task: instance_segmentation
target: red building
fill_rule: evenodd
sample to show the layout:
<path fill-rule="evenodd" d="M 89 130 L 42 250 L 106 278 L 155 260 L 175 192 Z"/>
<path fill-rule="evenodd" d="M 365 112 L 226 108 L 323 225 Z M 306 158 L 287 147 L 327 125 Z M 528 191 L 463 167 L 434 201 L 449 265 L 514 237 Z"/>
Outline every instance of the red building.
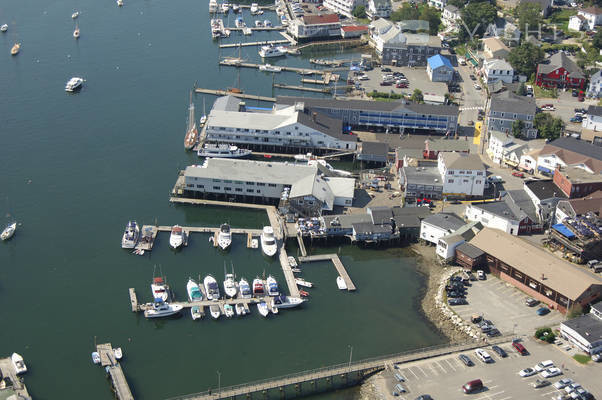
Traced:
<path fill-rule="evenodd" d="M 545 88 L 575 88 L 583 90 L 585 87 L 586 79 L 583 73 L 579 67 L 562 52 L 558 52 L 549 58 L 550 62 L 547 64 L 538 64 L 537 68 L 535 84 Z"/>
<path fill-rule="evenodd" d="M 597 191 L 602 190 L 602 175 L 599 173 L 590 173 L 582 168 L 576 167 L 566 167 L 561 170 L 556 169 L 554 174 L 553 181 L 556 185 L 559 188 L 570 198 L 581 198 Z"/>

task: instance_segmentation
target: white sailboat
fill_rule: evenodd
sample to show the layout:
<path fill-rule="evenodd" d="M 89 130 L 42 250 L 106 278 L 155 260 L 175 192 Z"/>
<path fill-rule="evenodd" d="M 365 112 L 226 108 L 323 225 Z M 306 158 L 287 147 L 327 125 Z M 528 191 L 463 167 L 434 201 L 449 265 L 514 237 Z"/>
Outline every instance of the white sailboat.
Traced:
<path fill-rule="evenodd" d="M 179 248 L 183 243 L 184 234 L 183 229 L 178 225 L 176 225 L 172 227 L 170 238 L 170 246 L 175 249 Z"/>
<path fill-rule="evenodd" d="M 269 275 L 266 281 L 267 287 L 267 292 L 269 296 L 277 296 L 281 293 L 279 293 L 279 288 L 277 282 L 273 276 Z"/>
<path fill-rule="evenodd" d="M 23 357 L 17 353 L 13 353 L 11 356 L 11 361 L 15 369 L 17 375 L 27 372 L 27 368 L 25 363 Z"/>
<path fill-rule="evenodd" d="M 269 311 L 268 307 L 266 303 L 262 301 L 263 302 L 258 303 L 257 306 L 258 311 L 263 317 L 267 317 L 269 313 Z"/>
<path fill-rule="evenodd" d="M 123 0 L 117 0 L 117 4 L 119 7 L 123 6 L 124 3 Z"/>
<path fill-rule="evenodd" d="M 97 352 L 95 351 L 91 353 L 92 360 L 94 364 L 100 364 L 101 362 L 100 354 Z"/>
<path fill-rule="evenodd" d="M 16 230 L 17 225 L 16 221 L 12 223 L 8 224 L 6 228 L 4 229 L 0 235 L 0 239 L 4 241 L 5 241 L 11 238 L 14 234 Z"/>
<path fill-rule="evenodd" d="M 276 254 L 277 250 L 277 244 L 274 236 L 274 232 L 272 226 L 265 226 L 260 237 L 261 241 L 261 246 L 263 253 L 270 257 L 272 257 Z"/>
<path fill-rule="evenodd" d="M 225 250 L 231 245 L 232 241 L 232 237 L 231 232 L 230 225 L 226 223 L 225 223 L 220 226 L 220 230 L 218 236 L 218 245 L 220 249 Z"/>
<path fill-rule="evenodd" d="M 77 19 L 79 15 L 79 12 L 78 11 L 74 11 L 76 12 L 72 13 L 72 19 Z"/>
<path fill-rule="evenodd" d="M 207 299 L 216 301 L 219 300 L 220 295 L 219 288 L 217 282 L 213 276 L 211 275 L 207 275 L 204 279 L 204 284 L 206 292 Z"/>
<path fill-rule="evenodd" d="M 242 298 L 251 298 L 252 296 L 252 292 L 250 287 L 249 284 L 246 279 L 242 278 L 239 282 L 239 290 Z"/>
<path fill-rule="evenodd" d="M 198 283 L 191 278 L 188 279 L 187 286 L 186 285 L 189 301 L 192 302 L 201 301 L 203 296 L 199 286 Z"/>
<path fill-rule="evenodd" d="M 155 299 L 155 301 L 153 304 L 153 308 L 144 311 L 144 316 L 147 318 L 159 318 L 174 315 L 180 312 L 183 308 L 183 306 L 178 304 L 170 304 L 159 299 Z"/>
<path fill-rule="evenodd" d="M 336 279 L 336 281 L 337 285 L 340 290 L 347 290 L 347 286 L 344 280 L 341 276 L 338 276 Z"/>

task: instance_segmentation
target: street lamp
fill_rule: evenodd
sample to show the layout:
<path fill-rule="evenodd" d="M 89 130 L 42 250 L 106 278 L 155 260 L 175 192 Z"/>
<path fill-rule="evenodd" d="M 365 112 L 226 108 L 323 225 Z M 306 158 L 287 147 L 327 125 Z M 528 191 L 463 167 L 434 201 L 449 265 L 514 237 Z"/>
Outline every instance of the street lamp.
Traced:
<path fill-rule="evenodd" d="M 348 345 L 348 347 L 350 350 L 349 361 L 348 366 L 348 368 L 350 371 L 352 359 L 353 347 L 352 345 Z"/>
<path fill-rule="evenodd" d="M 218 396 L 221 397 L 221 375 L 220 371 L 215 371 L 217 372 L 218 380 Z"/>

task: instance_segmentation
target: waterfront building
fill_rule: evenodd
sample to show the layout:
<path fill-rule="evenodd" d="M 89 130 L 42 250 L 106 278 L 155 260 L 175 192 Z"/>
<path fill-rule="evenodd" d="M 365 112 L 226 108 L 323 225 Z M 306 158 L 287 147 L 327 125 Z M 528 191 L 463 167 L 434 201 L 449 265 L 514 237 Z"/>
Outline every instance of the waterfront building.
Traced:
<path fill-rule="evenodd" d="M 519 120 L 523 122 L 522 136 L 527 139 L 533 139 L 537 137 L 537 129 L 533 128 L 533 123 L 537 109 L 534 98 L 523 96 L 518 96 L 509 91 L 498 94 L 494 94 L 491 99 L 489 110 L 487 117 L 487 124 L 488 132 L 495 131 L 512 134 L 512 125 L 514 121 Z"/>
<path fill-rule="evenodd" d="M 452 82 L 454 79 L 454 75 L 455 71 L 452 64 L 447 58 L 438 54 L 431 57 L 427 59 L 427 74 L 432 82 Z"/>
<path fill-rule="evenodd" d="M 591 305 L 590 312 L 584 315 L 579 316 L 572 319 L 561 322 L 560 329 L 560 334 L 562 338 L 568 341 L 588 354 L 592 355 L 602 352 L 602 302 Z"/>
<path fill-rule="evenodd" d="M 484 226 L 478 221 L 474 221 L 466 224 L 454 232 L 446 235 L 439 239 L 436 248 L 436 254 L 440 260 L 447 263 L 452 261 L 455 258 L 456 248 L 460 245 L 472 239 Z"/>
<path fill-rule="evenodd" d="M 387 143 L 377 142 L 361 142 L 359 146 L 360 148 L 356 155 L 356 160 L 364 162 L 371 165 L 383 165 L 387 163 L 388 157 L 389 147 Z"/>
<path fill-rule="evenodd" d="M 423 154 L 423 158 L 430 160 L 437 160 L 440 152 L 453 152 L 470 153 L 470 143 L 467 139 L 466 135 L 461 141 L 459 138 L 452 138 L 448 136 L 446 136 L 439 138 L 426 138 Z"/>
<path fill-rule="evenodd" d="M 590 105 L 587 110 L 587 114 L 582 122 L 582 128 L 591 130 L 596 131 L 602 131 L 602 107 L 593 105 Z M 602 90 L 602 71 L 598 71 L 592 78 L 589 91 Z M 596 84 L 596 88 L 592 88 L 594 81 L 596 75 L 598 75 L 599 83 Z M 595 97 L 599 97 L 599 92 L 596 93 L 591 96 Z"/>
<path fill-rule="evenodd" d="M 558 202 L 555 214 L 555 223 L 561 223 L 566 219 L 573 219 L 591 213 L 599 217 L 602 217 L 602 190 L 599 190 L 582 198 L 562 200 Z"/>
<path fill-rule="evenodd" d="M 356 6 L 361 5 L 365 5 L 363 0 L 324 0 L 323 5 L 328 9 L 336 13 L 343 14 L 349 18 L 353 18 L 353 11 Z"/>
<path fill-rule="evenodd" d="M 512 235 L 529 234 L 535 232 L 540 232 L 542 229 L 538 219 L 531 216 L 517 204 L 513 200 L 511 196 L 507 195 L 500 201 L 467 204 L 464 214 L 468 220 L 481 222 L 484 226 L 495 229 L 501 230 Z"/>
<path fill-rule="evenodd" d="M 343 39 L 347 39 L 358 38 L 362 36 L 363 34 L 367 34 L 369 32 L 369 28 L 365 25 L 346 25 L 341 27 L 341 35 Z"/>
<path fill-rule="evenodd" d="M 300 41 L 306 41 L 316 39 L 332 39 L 341 37 L 341 24 L 337 14 L 323 14 L 319 15 L 304 15 L 289 22 L 287 30 L 293 37 Z"/>
<path fill-rule="evenodd" d="M 591 212 L 584 215 L 571 218 L 566 218 L 560 223 L 553 225 L 549 231 L 548 238 L 552 247 L 562 251 L 563 255 L 573 257 L 575 262 L 584 262 L 594 259 L 599 259 L 602 254 L 602 238 L 599 227 L 602 225 L 602 221 L 595 213 Z"/>
<path fill-rule="evenodd" d="M 481 267 L 484 262 L 485 256 L 484 252 L 468 242 L 464 242 L 457 246 L 455 250 L 455 262 L 464 268 L 468 270 L 477 270 Z"/>
<path fill-rule="evenodd" d="M 486 178 L 485 167 L 478 155 L 455 152 L 440 152 L 438 159 L 438 168 L 441 180 L 443 184 L 443 196 L 482 196 L 484 191 Z"/>
<path fill-rule="evenodd" d="M 455 232 L 466 224 L 464 220 L 456 215 L 451 213 L 437 213 L 439 214 L 434 214 L 422 220 L 420 231 L 420 239 L 433 244 L 437 245 L 440 239 Z"/>
<path fill-rule="evenodd" d="M 501 81 L 508 84 L 513 82 L 514 78 L 514 70 L 510 64 L 506 61 L 502 59 L 495 59 L 484 60 L 482 71 L 484 77 L 487 84 L 491 84 L 497 81 Z"/>
<path fill-rule="evenodd" d="M 399 178 L 400 187 L 403 191 L 406 202 L 410 203 L 416 200 L 425 198 L 429 199 L 438 200 L 442 199 L 443 188 L 443 184 L 441 180 L 441 176 L 437 167 L 415 166 L 406 165 L 400 169 Z"/>

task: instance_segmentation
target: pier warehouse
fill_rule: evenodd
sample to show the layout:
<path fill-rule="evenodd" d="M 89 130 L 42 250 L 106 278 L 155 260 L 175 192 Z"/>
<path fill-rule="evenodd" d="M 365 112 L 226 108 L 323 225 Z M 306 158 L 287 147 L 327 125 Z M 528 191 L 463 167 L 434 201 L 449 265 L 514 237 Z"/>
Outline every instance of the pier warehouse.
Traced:
<path fill-rule="evenodd" d="M 203 165 L 188 166 L 184 172 L 184 197 L 199 198 L 225 198 L 231 201 L 254 202 L 276 205 L 287 208 L 287 213 L 295 213 L 304 217 L 321 215 L 324 211 L 332 211 L 335 206 L 352 206 L 355 186 L 355 178 L 340 177 L 320 165 L 305 165 L 301 164 L 213 158 L 207 158 Z"/>
<path fill-rule="evenodd" d="M 242 147 L 256 149 L 260 151 L 286 152 L 290 153 L 311 152 L 318 154 L 330 151 L 344 150 L 355 151 L 357 144 L 357 137 L 343 133 L 343 124 L 341 120 L 330 117 L 318 111 L 310 111 L 301 103 L 297 103 L 290 106 L 276 106 L 272 109 L 247 108 L 243 102 L 230 96 L 225 96 L 216 100 L 207 120 L 206 136 L 208 141 L 229 144 L 237 144 Z"/>
<path fill-rule="evenodd" d="M 442 105 L 420 104 L 404 100 L 388 102 L 365 100 L 340 100 L 283 96 L 277 96 L 276 107 L 289 106 L 301 103 L 310 111 L 322 113 L 342 121 L 345 126 L 352 128 L 384 130 L 400 132 L 406 132 L 450 133 L 457 133 L 459 108 L 452 105 Z"/>

